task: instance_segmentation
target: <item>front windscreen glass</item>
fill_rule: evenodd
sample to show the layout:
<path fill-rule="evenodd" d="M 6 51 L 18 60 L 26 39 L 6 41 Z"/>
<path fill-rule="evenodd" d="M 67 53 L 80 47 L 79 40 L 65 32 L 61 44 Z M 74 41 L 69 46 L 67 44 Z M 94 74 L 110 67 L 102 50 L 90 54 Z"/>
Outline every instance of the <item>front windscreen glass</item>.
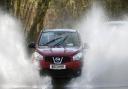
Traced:
<path fill-rule="evenodd" d="M 77 33 L 78 32 L 70 32 L 66 31 L 68 32 L 64 31 L 50 31 L 46 32 L 42 32 L 41 36 L 39 40 L 39 46 L 63 46 L 67 47 L 80 46 L 80 42 L 79 37 Z"/>

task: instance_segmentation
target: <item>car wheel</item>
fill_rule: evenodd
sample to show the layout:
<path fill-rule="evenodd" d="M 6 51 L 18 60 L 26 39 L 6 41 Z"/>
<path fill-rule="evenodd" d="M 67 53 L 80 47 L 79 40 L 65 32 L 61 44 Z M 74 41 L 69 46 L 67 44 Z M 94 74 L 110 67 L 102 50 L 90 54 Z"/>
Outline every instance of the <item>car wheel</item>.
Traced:
<path fill-rule="evenodd" d="M 42 76 L 46 76 L 47 75 L 43 70 L 39 70 L 39 75 Z"/>
<path fill-rule="evenodd" d="M 82 71 L 83 70 L 79 69 L 74 73 L 74 77 L 78 77 L 81 76 Z"/>

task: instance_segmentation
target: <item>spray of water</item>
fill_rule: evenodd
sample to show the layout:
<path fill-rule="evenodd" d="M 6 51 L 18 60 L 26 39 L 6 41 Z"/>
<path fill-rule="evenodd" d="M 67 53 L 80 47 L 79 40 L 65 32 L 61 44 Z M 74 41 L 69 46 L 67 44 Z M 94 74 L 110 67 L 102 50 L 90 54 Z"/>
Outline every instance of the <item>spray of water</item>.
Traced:
<path fill-rule="evenodd" d="M 79 28 L 82 36 L 82 40 L 87 43 L 88 47 L 88 49 L 86 49 L 84 62 L 84 66 L 82 75 L 78 78 L 72 80 L 69 86 L 76 87 L 83 87 L 87 89 L 104 89 L 104 87 L 110 87 L 106 89 L 125 89 L 123 88 L 118 88 L 122 86 L 123 87 L 128 85 L 128 76 L 127 78 L 128 72 L 128 29 L 128 24 L 126 24 L 127 22 L 120 25 L 121 24 L 116 25 L 116 26 L 111 24 L 114 22 L 108 22 L 105 14 L 103 9 L 102 9 L 96 5 L 95 4 L 85 17 L 84 20 L 77 28 L 78 30 Z"/>
<path fill-rule="evenodd" d="M 19 21 L 18 21 L 14 18 L 5 13 L 4 14 L 1 10 L 0 17 L 0 89 L 5 88 L 3 89 L 8 88 L 6 89 L 19 88 L 26 89 L 31 88 L 42 87 L 42 89 L 46 89 L 50 83 L 50 78 L 48 77 L 42 77 L 42 78 L 39 76 L 38 72 L 31 63 L 29 59 L 25 50 L 24 41 L 23 35 L 21 29 L 22 31 L 22 27 Z"/>

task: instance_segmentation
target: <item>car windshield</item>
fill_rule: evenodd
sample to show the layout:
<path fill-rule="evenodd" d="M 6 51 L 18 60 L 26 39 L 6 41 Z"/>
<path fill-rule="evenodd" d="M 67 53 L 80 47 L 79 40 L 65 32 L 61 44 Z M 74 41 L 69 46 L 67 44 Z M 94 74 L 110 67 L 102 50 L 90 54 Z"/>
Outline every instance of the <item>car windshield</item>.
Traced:
<path fill-rule="evenodd" d="M 49 31 L 45 32 L 42 32 L 41 36 L 39 40 L 39 46 L 62 46 L 69 47 L 80 46 L 80 40 L 78 35 L 77 32 L 62 31 Z"/>

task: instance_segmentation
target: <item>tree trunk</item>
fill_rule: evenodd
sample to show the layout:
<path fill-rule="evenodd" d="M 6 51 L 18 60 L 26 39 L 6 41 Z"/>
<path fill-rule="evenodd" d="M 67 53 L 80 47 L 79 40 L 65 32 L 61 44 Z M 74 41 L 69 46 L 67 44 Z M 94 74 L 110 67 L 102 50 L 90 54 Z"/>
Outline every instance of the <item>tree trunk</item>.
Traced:
<path fill-rule="evenodd" d="M 28 34 L 28 42 L 35 41 L 37 37 L 36 37 L 38 32 L 37 29 L 38 31 L 37 26 L 42 20 L 44 20 L 45 15 L 49 6 L 49 2 L 52 0 L 42 0 L 38 2 L 37 9 L 37 13 L 35 19 L 34 17 L 34 21 L 30 29 L 30 32 Z M 43 23 L 42 26 L 43 28 Z"/>

